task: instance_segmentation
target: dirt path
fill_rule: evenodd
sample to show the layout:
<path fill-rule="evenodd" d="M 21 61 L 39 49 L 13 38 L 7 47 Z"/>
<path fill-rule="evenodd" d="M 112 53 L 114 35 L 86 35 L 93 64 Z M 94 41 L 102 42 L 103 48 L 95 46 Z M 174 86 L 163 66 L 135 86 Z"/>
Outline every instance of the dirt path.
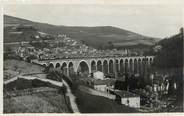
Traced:
<path fill-rule="evenodd" d="M 56 81 L 48 79 L 35 77 L 36 76 L 25 76 L 19 75 L 17 76 L 12 78 L 4 82 L 4 84 L 7 84 L 16 80 L 19 78 L 27 79 L 28 80 L 32 80 L 36 79 L 40 80 L 44 82 L 48 82 L 56 86 L 61 87 L 63 86 L 63 83 L 61 82 Z"/>
<path fill-rule="evenodd" d="M 71 89 L 67 82 L 63 80 L 63 84 L 67 87 L 67 91 L 66 95 L 69 97 L 71 105 L 71 107 L 74 113 L 80 113 L 75 100 L 77 98 L 72 94 Z"/>
<path fill-rule="evenodd" d="M 74 113 L 80 113 L 79 109 L 78 108 L 77 104 L 75 100 L 76 98 L 73 94 L 69 85 L 63 78 L 62 80 L 63 84 L 65 85 L 67 89 L 66 96 L 68 96 L 70 101 L 71 107 Z M 58 76 L 60 79 L 60 76 L 56 73 L 55 72 L 56 76 Z"/>

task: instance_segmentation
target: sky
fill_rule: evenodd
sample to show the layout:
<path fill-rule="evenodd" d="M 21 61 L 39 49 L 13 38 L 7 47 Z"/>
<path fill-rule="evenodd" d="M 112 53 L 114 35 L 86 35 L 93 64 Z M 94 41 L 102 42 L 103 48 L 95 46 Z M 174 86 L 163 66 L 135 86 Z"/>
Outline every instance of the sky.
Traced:
<path fill-rule="evenodd" d="M 141 34 L 152 37 L 163 38 L 171 36 L 179 32 L 179 30 L 182 26 L 182 8 L 178 6 L 170 5 L 171 6 L 165 5 L 103 5 L 69 4 L 42 4 L 21 4 L 17 5 L 5 5 L 3 10 L 4 14 L 21 18 L 27 19 L 33 21 L 47 23 L 56 25 L 75 26 L 114 26 Z"/>

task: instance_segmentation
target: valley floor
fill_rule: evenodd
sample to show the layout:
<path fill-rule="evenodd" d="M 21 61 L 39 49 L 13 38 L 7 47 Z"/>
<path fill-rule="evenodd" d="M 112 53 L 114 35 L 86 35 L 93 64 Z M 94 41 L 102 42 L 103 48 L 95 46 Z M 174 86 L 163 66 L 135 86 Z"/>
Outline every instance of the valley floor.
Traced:
<path fill-rule="evenodd" d="M 79 90 L 78 90 L 74 93 L 77 98 L 76 101 L 79 109 L 81 113 L 133 113 L 140 112 L 135 109 L 131 108 L 130 108 L 124 105 L 120 104 L 119 104 L 116 102 L 107 98 L 102 97 L 93 95 L 83 92 Z"/>

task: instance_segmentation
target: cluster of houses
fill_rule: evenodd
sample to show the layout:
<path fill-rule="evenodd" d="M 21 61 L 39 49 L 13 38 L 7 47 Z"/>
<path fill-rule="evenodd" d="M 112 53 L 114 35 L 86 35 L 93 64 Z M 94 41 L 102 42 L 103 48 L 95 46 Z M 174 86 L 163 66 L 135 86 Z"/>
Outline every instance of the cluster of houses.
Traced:
<path fill-rule="evenodd" d="M 70 57 L 87 57 L 92 56 L 90 57 L 105 56 L 122 55 L 126 55 L 130 52 L 127 50 L 115 50 L 117 49 L 111 50 L 98 50 L 92 47 L 86 45 L 82 42 L 77 40 L 72 39 L 65 34 L 52 35 L 42 32 L 41 32 L 36 29 L 31 25 L 17 25 L 13 27 L 13 29 L 8 33 L 23 33 L 25 32 L 29 33 L 24 41 L 17 43 L 15 50 L 13 47 L 13 49 L 16 54 L 23 58 L 23 57 L 31 55 L 33 55 L 40 59 L 52 59 Z M 38 46 L 41 44 L 47 44 L 47 46 L 40 48 L 42 46 Z M 39 45 L 35 46 L 34 43 L 39 43 Z M 28 39 L 29 37 L 30 39 L 30 40 Z"/>
<path fill-rule="evenodd" d="M 79 80 L 81 84 L 87 87 L 91 88 L 100 92 L 103 92 L 117 96 L 116 97 L 116 101 L 118 101 L 118 103 L 124 104 L 124 105 L 135 108 L 139 108 L 142 106 L 146 106 L 151 108 L 153 107 L 157 107 L 159 103 L 159 106 L 163 105 L 163 102 L 159 102 L 160 96 L 165 95 L 169 94 L 168 93 L 169 86 L 170 86 L 168 81 L 167 78 L 161 81 L 159 77 L 152 77 L 154 78 L 152 83 L 152 87 L 151 85 L 147 85 L 146 87 L 141 89 L 141 88 L 134 89 L 132 90 L 128 89 L 128 86 L 124 88 L 126 88 L 127 89 L 118 88 L 117 83 L 117 81 L 125 81 L 125 79 L 108 78 L 103 74 L 105 73 L 98 71 L 96 71 L 86 78 L 82 78 Z M 173 84 L 175 91 L 176 89 L 176 84 L 175 83 Z M 123 84 L 122 82 L 121 84 Z"/>
<path fill-rule="evenodd" d="M 96 90 L 107 93 L 107 94 L 111 94 L 116 96 L 115 100 L 119 103 L 122 104 L 123 104 L 129 107 L 136 108 L 140 108 L 140 96 L 137 94 L 135 94 L 129 91 L 115 89 L 115 85 L 116 79 L 112 78 L 106 78 L 103 73 L 104 72 L 97 71 L 93 73 L 92 74 L 92 75 L 87 78 L 84 78 L 80 79 L 80 83 L 83 85 Z"/>
<path fill-rule="evenodd" d="M 78 41 L 72 39 L 68 37 L 59 35 L 59 39 L 57 36 L 54 40 L 43 40 L 37 41 L 42 44 L 42 42 L 48 43 L 49 47 L 50 48 L 41 48 L 43 49 L 37 48 L 37 47 L 26 42 L 20 42 L 19 46 L 15 49 L 17 55 L 18 55 L 23 58 L 31 55 L 36 57 L 39 59 L 55 59 L 71 57 L 90 57 L 88 56 L 95 57 L 111 56 L 118 55 L 126 55 L 128 54 L 128 50 L 115 50 L 117 49 L 111 50 L 98 50 L 94 48 L 87 46 Z M 36 35 L 35 37 L 37 37 Z M 37 42 L 36 40 L 35 42 Z"/>

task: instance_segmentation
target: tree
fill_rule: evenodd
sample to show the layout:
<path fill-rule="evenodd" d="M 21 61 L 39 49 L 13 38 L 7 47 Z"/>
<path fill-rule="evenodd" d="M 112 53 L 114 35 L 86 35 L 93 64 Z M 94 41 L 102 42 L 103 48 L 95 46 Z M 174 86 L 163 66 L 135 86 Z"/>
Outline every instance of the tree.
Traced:
<path fill-rule="evenodd" d="M 166 39 L 163 40 L 158 43 L 162 46 L 162 48 L 156 55 L 154 61 L 154 66 L 161 69 L 165 69 L 178 68 L 183 66 L 183 35 L 180 33 L 170 38 Z"/>
<path fill-rule="evenodd" d="M 183 89 L 183 29 L 181 29 L 179 34 L 173 36 L 167 39 L 164 39 L 159 42 L 159 43 L 162 47 L 162 48 L 156 55 L 154 59 L 154 62 L 153 67 L 154 65 L 156 70 L 160 69 L 159 70 L 159 71 L 168 73 L 170 78 L 169 83 L 169 89 L 168 91 L 169 95 L 173 95 L 173 94 L 177 96 L 176 99 L 177 105 L 179 106 L 183 106 L 182 102 L 180 101 L 183 101 L 183 93 L 182 95 Z M 175 81 L 177 86 L 178 86 L 177 90 L 174 90 L 173 84 Z"/>

